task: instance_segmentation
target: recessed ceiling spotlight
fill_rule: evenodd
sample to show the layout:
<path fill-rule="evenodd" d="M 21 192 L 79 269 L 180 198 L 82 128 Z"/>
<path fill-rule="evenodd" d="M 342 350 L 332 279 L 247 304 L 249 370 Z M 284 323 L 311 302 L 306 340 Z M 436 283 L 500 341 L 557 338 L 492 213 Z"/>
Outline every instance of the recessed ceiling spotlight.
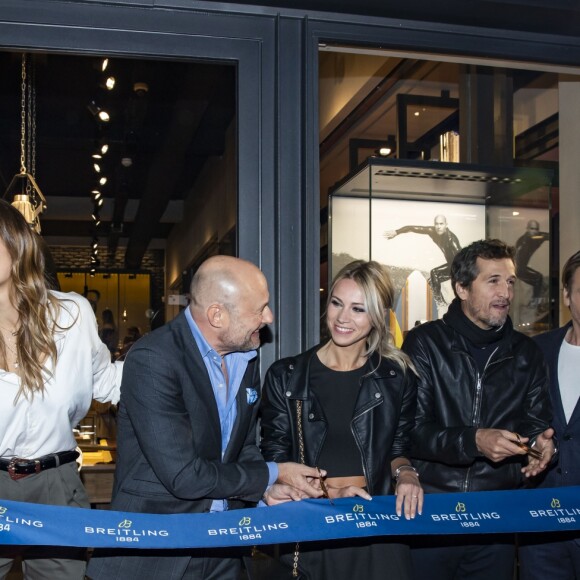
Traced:
<path fill-rule="evenodd" d="M 133 86 L 133 91 L 139 95 L 143 95 L 147 93 L 149 91 L 149 87 L 147 83 L 143 82 L 135 82 Z"/>
<path fill-rule="evenodd" d="M 420 113 L 419 111 L 415 111 L 414 116 L 418 117 L 419 115 L 420 117 Z"/>
<path fill-rule="evenodd" d="M 101 146 L 100 150 L 102 155 L 105 155 L 107 153 L 109 146 L 109 145 L 105 143 Z"/>
<path fill-rule="evenodd" d="M 109 61 L 108 58 L 104 58 L 101 65 L 101 71 L 103 72 L 107 69 Z"/>
<path fill-rule="evenodd" d="M 99 179 L 99 183 L 102 187 L 103 186 L 107 183 L 107 178 L 103 176 Z"/>
<path fill-rule="evenodd" d="M 114 76 L 109 76 L 105 81 L 105 86 L 107 90 L 113 90 L 115 86 L 116 82 L 116 80 Z"/>
<path fill-rule="evenodd" d="M 110 116 L 107 111 L 101 110 L 98 114 L 98 118 L 103 122 L 109 122 L 110 120 Z"/>
<path fill-rule="evenodd" d="M 96 173 L 100 173 L 101 172 L 101 168 L 99 164 L 94 162 L 93 167 Z"/>

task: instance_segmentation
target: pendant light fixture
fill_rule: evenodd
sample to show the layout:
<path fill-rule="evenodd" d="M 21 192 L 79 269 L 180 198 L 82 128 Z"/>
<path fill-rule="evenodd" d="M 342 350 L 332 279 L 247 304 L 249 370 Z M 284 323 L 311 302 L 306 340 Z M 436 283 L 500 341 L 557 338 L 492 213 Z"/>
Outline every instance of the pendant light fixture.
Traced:
<path fill-rule="evenodd" d="M 27 74 L 28 55 L 23 52 L 21 70 L 21 131 L 20 146 L 21 150 L 20 159 L 21 168 L 19 173 L 14 176 L 5 192 L 4 197 L 8 199 L 13 199 L 12 204 L 24 217 L 27 222 L 36 232 L 40 233 L 40 226 L 39 215 L 46 207 L 46 201 L 35 179 L 36 145 L 36 98 L 34 69 L 31 70 L 30 79 Z"/>

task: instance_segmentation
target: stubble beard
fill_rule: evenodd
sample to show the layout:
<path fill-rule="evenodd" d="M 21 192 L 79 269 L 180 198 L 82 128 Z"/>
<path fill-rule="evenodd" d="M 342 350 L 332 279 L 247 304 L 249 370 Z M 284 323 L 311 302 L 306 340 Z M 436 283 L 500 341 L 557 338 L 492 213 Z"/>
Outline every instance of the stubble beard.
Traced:
<path fill-rule="evenodd" d="M 254 340 L 253 333 L 248 334 L 250 335 L 245 336 L 243 340 L 236 340 L 232 338 L 230 334 L 226 335 L 223 340 L 224 344 L 226 344 L 230 352 L 246 352 L 258 349 L 260 345 L 259 334 L 257 340 Z"/>
<path fill-rule="evenodd" d="M 509 306 L 505 314 L 506 315 L 499 315 L 495 317 L 488 316 L 487 319 L 480 319 L 492 328 L 496 329 L 502 327 L 505 323 L 509 314 Z"/>

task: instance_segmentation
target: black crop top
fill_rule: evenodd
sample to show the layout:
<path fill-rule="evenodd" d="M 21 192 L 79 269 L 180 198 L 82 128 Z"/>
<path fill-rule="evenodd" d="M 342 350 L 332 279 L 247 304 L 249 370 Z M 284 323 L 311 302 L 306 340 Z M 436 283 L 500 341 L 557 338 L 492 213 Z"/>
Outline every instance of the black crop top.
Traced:
<path fill-rule="evenodd" d="M 368 372 L 368 363 L 357 369 L 350 371 L 335 371 L 325 366 L 318 357 L 314 356 L 311 362 L 309 379 L 310 387 L 320 404 L 328 423 L 328 429 L 318 461 L 318 466 L 328 471 L 328 477 L 342 477 L 363 475 L 361 455 L 351 430 L 351 422 L 362 377 Z"/>

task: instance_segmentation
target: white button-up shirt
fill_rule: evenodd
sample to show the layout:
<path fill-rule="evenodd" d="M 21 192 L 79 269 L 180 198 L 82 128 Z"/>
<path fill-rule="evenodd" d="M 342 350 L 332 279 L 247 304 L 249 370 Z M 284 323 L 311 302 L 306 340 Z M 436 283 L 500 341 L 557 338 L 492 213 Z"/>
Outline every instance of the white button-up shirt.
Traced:
<path fill-rule="evenodd" d="M 0 457 L 7 459 L 15 456 L 30 459 L 53 453 L 74 449 L 77 445 L 72 430 L 87 413 L 93 398 L 103 402 L 117 403 L 119 397 L 122 374 L 122 362 L 111 363 L 109 351 L 99 338 L 96 319 L 90 303 L 83 297 L 75 293 L 51 292 L 60 300 L 61 308 L 55 333 L 57 356 L 56 368 L 52 359 L 46 361 L 47 376 L 44 395 L 37 392 L 32 399 L 21 395 L 15 404 L 15 399 L 20 386 L 20 376 L 0 369 Z"/>

